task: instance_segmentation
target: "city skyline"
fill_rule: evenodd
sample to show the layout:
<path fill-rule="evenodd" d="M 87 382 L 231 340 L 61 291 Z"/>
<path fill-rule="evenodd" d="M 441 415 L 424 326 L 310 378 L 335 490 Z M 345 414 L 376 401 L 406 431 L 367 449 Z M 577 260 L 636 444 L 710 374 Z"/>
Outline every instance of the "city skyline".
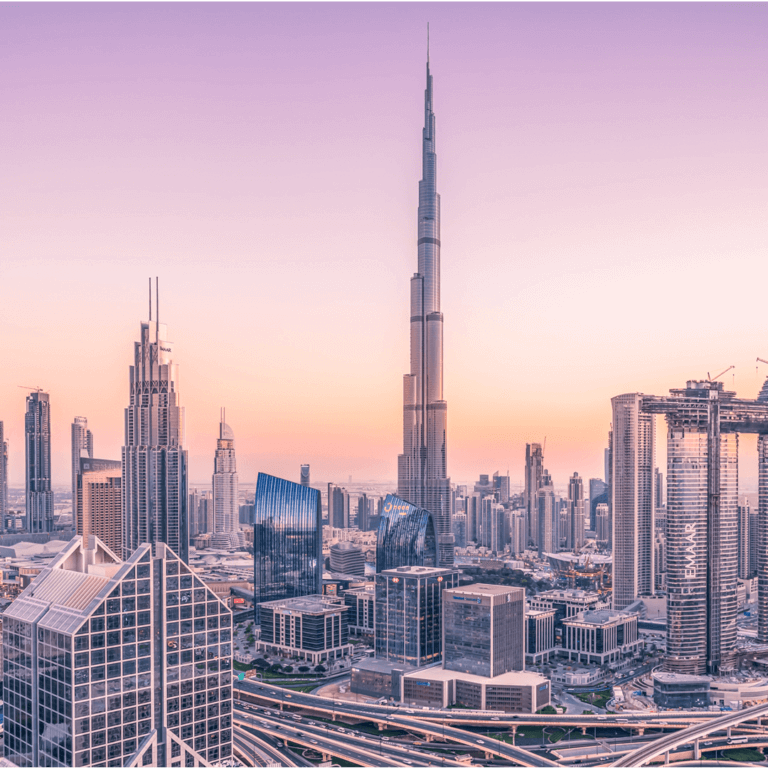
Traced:
<path fill-rule="evenodd" d="M 765 247 L 762 207 L 766 163 L 761 69 L 767 28 L 763 6 L 471 6 L 408 6 L 64 7 L 7 6 L 2 9 L 8 80 L 1 88 L 14 118 L 0 129 L 16 158 L 10 162 L 0 277 L 10 291 L 2 312 L 0 412 L 10 444 L 9 484 L 23 485 L 23 385 L 38 385 L 51 395 L 53 484 L 67 484 L 71 465 L 69 426 L 76 414 L 85 414 L 103 457 L 119 458 L 126 396 L 125 364 L 137 321 L 144 320 L 144 275 L 161 275 L 164 318 L 172 322 L 189 421 L 190 481 L 203 482 L 209 472 L 219 402 L 229 403 L 243 482 L 254 483 L 258 470 L 290 478 L 308 461 L 316 478 L 395 480 L 401 420 L 401 374 L 407 353 L 406 274 L 412 270 L 414 185 L 418 172 L 425 27 L 430 20 L 441 139 L 441 192 L 445 195 L 443 309 L 454 321 L 445 340 L 445 396 L 452 404 L 448 474 L 458 483 L 498 469 L 522 480 L 525 444 L 548 440 L 544 464 L 560 489 L 572 474 L 600 478 L 612 397 L 621 392 L 653 392 L 736 365 L 736 382 L 726 373 L 726 388 L 754 398 L 765 377 L 751 369 L 763 349 L 759 286 L 720 264 L 756 265 Z M 756 486 L 755 443 L 743 439 L 741 487 Z M 178 42 L 173 55 L 164 53 L 167 34 Z M 705 299 L 718 311 L 696 314 Z"/>

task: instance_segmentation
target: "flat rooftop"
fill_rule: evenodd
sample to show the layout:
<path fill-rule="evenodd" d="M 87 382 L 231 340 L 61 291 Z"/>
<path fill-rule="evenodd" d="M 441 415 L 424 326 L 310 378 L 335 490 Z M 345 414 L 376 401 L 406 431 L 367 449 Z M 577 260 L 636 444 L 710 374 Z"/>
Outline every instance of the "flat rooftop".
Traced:
<path fill-rule="evenodd" d="M 470 584 L 472 585 L 462 586 L 446 590 L 446 593 L 477 596 L 490 595 L 502 595 L 510 593 L 524 593 L 524 589 L 520 587 L 499 585 L 481 584 Z"/>
<path fill-rule="evenodd" d="M 563 620 L 567 624 L 580 624 L 603 625 L 617 622 L 632 618 L 636 618 L 636 614 L 629 614 L 625 612 L 617 611 L 609 609 L 602 609 L 600 610 L 586 611 L 576 616 Z"/>
<path fill-rule="evenodd" d="M 338 599 L 320 595 L 309 595 L 279 600 L 262 602 L 259 606 L 269 607 L 275 610 L 287 610 L 313 614 L 329 613 L 342 611 L 346 611 L 348 607 Z"/>
<path fill-rule="evenodd" d="M 547 678 L 537 673 L 524 671 L 513 671 L 490 677 L 455 671 L 445 669 L 441 666 L 435 666 L 414 671 L 407 674 L 407 678 L 447 681 L 452 680 L 499 685 L 537 686 L 549 682 Z"/>
<path fill-rule="evenodd" d="M 404 566 L 396 568 L 381 571 L 381 574 L 397 576 L 418 576 L 441 575 L 455 572 L 457 569 L 451 568 L 416 566 Z"/>

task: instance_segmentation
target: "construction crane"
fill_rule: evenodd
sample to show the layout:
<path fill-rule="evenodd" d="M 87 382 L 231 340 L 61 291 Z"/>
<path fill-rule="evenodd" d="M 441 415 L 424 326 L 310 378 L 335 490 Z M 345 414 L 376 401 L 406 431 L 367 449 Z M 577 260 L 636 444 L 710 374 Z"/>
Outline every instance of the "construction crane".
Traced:
<path fill-rule="evenodd" d="M 757 357 L 756 359 L 756 363 L 762 362 L 766 364 L 768 364 L 768 360 L 765 360 L 761 358 Z M 758 368 L 757 363 L 756 365 L 756 374 L 758 370 Z"/>
<path fill-rule="evenodd" d="M 730 370 L 735 368 L 735 365 L 732 365 L 727 368 L 718 374 L 713 378 L 710 375 L 708 371 L 707 375 L 708 381 L 713 382 L 715 381 Z"/>
<path fill-rule="evenodd" d="M 46 391 L 41 387 L 32 387 L 20 385 L 16 385 L 20 388 L 38 392 L 40 392 L 38 393 Z"/>

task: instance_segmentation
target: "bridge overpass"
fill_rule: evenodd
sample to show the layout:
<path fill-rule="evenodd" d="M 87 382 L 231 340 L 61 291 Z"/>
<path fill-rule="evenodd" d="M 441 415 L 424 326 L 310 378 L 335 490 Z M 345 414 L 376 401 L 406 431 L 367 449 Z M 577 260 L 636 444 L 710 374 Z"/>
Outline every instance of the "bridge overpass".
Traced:
<path fill-rule="evenodd" d="M 757 718 L 759 723 L 763 716 L 768 715 L 768 704 L 762 704 L 739 711 L 726 714 L 703 723 L 695 724 L 671 734 L 662 736 L 649 744 L 624 755 L 611 765 L 618 767 L 625 766 L 636 768 L 645 765 L 658 756 L 664 755 L 688 743 L 693 743 L 694 758 L 699 758 L 699 739 L 720 730 L 727 730 L 734 726 Z"/>

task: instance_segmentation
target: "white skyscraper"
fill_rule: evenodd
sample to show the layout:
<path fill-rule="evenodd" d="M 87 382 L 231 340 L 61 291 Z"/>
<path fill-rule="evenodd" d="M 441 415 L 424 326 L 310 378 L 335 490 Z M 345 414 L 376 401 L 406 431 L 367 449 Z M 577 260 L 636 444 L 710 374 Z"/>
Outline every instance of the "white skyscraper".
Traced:
<path fill-rule="evenodd" d="M 655 497 L 653 484 L 655 463 L 655 423 L 652 414 L 641 412 L 641 394 L 626 394 L 612 398 L 613 418 L 612 482 L 611 486 L 613 518 L 613 609 L 620 610 L 632 603 L 638 596 L 653 594 L 655 587 L 654 551 Z"/>
<path fill-rule="evenodd" d="M 122 450 L 123 530 L 123 556 L 128 557 L 140 544 L 164 542 L 186 562 L 188 558 L 188 524 L 187 453 L 184 449 L 184 410 L 179 403 L 178 380 L 178 365 L 173 362 L 173 343 L 167 340 L 166 326 L 152 320 L 150 307 L 150 321 L 141 323 L 140 341 L 135 343 L 134 364 L 130 368 L 130 400 L 125 412 L 125 445 Z"/>
<path fill-rule="evenodd" d="M 428 59 L 425 98 L 425 124 L 422 141 L 423 175 L 419 185 L 418 230 L 418 270 L 411 280 L 410 335 L 410 373 L 404 376 L 404 451 L 398 458 L 398 496 L 432 513 L 437 530 L 440 566 L 452 565 L 454 558 L 454 539 L 451 530 L 450 500 L 450 481 L 447 475 L 447 456 L 446 433 L 447 404 L 443 397 L 443 317 L 440 307 L 440 201 L 436 186 L 435 117 L 432 107 L 432 80 Z"/>
<path fill-rule="evenodd" d="M 239 496 L 233 431 L 225 422 L 225 414 L 222 408 L 219 437 L 215 454 L 213 481 L 214 530 L 211 545 L 217 548 L 235 549 L 244 545 L 244 538 L 239 531 Z"/>

